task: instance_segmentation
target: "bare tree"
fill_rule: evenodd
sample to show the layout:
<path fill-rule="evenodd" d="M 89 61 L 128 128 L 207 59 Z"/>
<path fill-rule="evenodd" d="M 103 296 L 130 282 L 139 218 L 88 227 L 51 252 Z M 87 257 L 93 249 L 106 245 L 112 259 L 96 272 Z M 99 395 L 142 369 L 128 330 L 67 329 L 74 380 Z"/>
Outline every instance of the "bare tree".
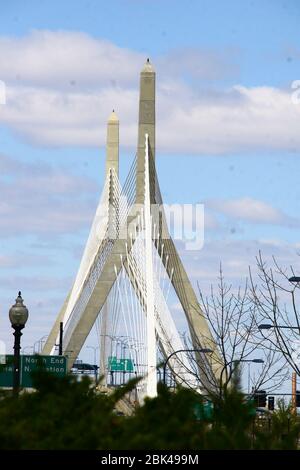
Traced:
<path fill-rule="evenodd" d="M 281 268 L 273 256 L 273 263 L 271 267 L 263 260 L 261 253 L 257 256 L 258 280 L 256 281 L 250 270 L 251 295 L 251 299 L 258 313 L 256 318 L 258 329 L 257 337 L 264 340 L 265 347 L 275 353 L 280 353 L 286 362 L 300 376 L 300 309 L 297 305 L 297 293 L 300 301 L 300 283 L 293 284 L 289 280 L 290 276 L 296 276 L 293 267 L 286 269 Z"/>
<path fill-rule="evenodd" d="M 236 290 L 225 282 L 221 266 L 216 290 L 212 285 L 208 295 L 204 295 L 199 286 L 199 296 L 203 314 L 210 327 L 214 343 L 210 345 L 211 339 L 204 338 L 205 346 L 212 349 L 217 346 L 219 353 L 219 379 L 211 372 L 211 368 L 205 366 L 205 359 L 200 365 L 200 374 L 199 370 L 199 361 L 194 354 L 190 352 L 190 361 L 192 369 L 205 391 L 221 394 L 226 391 L 231 382 L 237 368 L 254 359 L 259 359 L 264 362 L 257 364 L 255 375 L 252 373 L 250 389 L 258 389 L 263 388 L 269 391 L 277 389 L 286 378 L 287 371 L 283 363 L 279 361 L 280 353 L 264 347 L 264 338 L 257 336 L 257 308 L 250 295 L 248 282 L 246 281 L 244 287 L 240 287 Z M 192 349 L 192 344 L 189 337 L 185 337 L 185 343 L 186 349 Z"/>

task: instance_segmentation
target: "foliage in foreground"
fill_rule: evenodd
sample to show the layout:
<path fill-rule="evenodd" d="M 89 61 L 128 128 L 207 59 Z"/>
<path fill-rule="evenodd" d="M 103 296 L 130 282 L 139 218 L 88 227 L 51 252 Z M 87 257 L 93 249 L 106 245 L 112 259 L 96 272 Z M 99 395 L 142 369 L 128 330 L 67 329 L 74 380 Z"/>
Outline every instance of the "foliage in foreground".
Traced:
<path fill-rule="evenodd" d="M 227 392 L 223 399 L 214 399 L 214 408 L 211 415 L 207 416 L 199 395 L 187 389 L 178 389 L 175 394 L 160 384 L 158 397 L 154 399 L 146 399 L 144 406 L 139 408 L 132 417 L 117 416 L 114 410 L 117 400 L 135 385 L 134 381 L 122 390 L 117 390 L 114 394 L 107 396 L 98 394 L 87 377 L 79 382 L 72 376 L 56 378 L 41 370 L 35 377 L 36 393 L 22 393 L 17 400 L 12 397 L 3 397 L 0 401 L 0 449 L 164 449 L 186 450 L 211 449 L 296 449 L 299 426 L 295 420 L 289 417 L 290 411 L 282 406 L 279 411 L 272 416 L 267 428 L 255 422 L 255 411 L 251 403 L 245 401 L 238 388 Z"/>

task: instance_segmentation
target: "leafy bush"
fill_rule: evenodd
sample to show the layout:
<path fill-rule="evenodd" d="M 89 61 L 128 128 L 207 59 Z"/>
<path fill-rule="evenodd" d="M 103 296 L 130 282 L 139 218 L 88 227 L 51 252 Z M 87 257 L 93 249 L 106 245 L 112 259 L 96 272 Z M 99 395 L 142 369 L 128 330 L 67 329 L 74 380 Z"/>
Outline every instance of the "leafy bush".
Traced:
<path fill-rule="evenodd" d="M 257 448 L 292 449 L 297 448 L 299 425 L 295 418 L 291 418 L 290 409 L 286 409 L 282 406 L 271 417 L 272 422 L 268 432 L 255 422 L 255 410 L 252 403 L 246 402 L 238 387 L 233 387 L 221 398 L 211 397 L 213 408 L 211 415 L 207 414 L 205 400 L 198 394 L 188 389 L 178 388 L 174 393 L 159 383 L 157 398 L 150 399 L 146 398 L 143 406 L 138 407 L 132 416 L 118 416 L 115 411 L 116 403 L 137 384 L 135 380 L 107 396 L 99 393 L 89 379 L 84 377 L 79 383 L 72 375 L 61 378 L 57 378 L 42 370 L 34 375 L 36 391 L 31 393 L 22 392 L 18 398 L 3 396 L 0 400 L 0 449 L 104 449 L 116 450 L 135 449 L 191 450 L 206 449 L 246 449 Z"/>

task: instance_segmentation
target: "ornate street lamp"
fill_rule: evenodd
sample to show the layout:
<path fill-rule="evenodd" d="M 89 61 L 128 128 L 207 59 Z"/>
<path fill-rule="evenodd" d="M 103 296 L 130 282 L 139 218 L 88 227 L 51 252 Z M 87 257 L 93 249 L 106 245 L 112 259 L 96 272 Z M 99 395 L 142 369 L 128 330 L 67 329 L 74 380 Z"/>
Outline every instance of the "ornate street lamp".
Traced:
<path fill-rule="evenodd" d="M 21 296 L 21 292 L 19 290 L 18 296 L 14 305 L 10 308 L 9 312 L 9 316 L 14 333 L 15 340 L 14 341 L 14 361 L 13 384 L 13 394 L 16 398 L 19 394 L 20 382 L 20 340 L 22 335 L 21 331 L 24 327 L 28 318 L 28 310 L 24 304 Z"/>

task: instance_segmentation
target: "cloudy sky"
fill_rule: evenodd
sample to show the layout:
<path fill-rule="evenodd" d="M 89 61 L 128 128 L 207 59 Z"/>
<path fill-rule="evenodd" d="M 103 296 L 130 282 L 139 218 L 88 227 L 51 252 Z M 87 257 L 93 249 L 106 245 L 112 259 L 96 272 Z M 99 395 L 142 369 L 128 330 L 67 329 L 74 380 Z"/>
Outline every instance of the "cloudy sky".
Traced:
<path fill-rule="evenodd" d="M 13 0 L 1 3 L 0 48 L 0 298 L 1 338 L 11 350 L 11 333 L 7 312 L 20 288 L 30 310 L 30 317 L 23 344 L 29 346 L 48 332 L 76 273 L 94 212 L 102 189 L 104 170 L 106 120 L 112 109 L 116 109 L 120 119 L 121 159 L 121 178 L 125 176 L 134 156 L 137 139 L 138 93 L 139 71 L 149 56 L 157 71 L 157 167 L 164 200 L 168 203 L 205 203 L 206 224 L 204 248 L 198 252 L 187 252 L 178 244 L 189 274 L 205 288 L 218 277 L 218 263 L 222 262 L 225 276 L 236 285 L 242 281 L 260 249 L 268 260 L 274 255 L 283 266 L 293 265 L 299 274 L 300 184 L 300 93 L 298 103 L 294 80 L 300 80 L 300 6 L 297 0 L 264 0 L 215 2 L 203 0 L 164 0 L 58 1 Z"/>

